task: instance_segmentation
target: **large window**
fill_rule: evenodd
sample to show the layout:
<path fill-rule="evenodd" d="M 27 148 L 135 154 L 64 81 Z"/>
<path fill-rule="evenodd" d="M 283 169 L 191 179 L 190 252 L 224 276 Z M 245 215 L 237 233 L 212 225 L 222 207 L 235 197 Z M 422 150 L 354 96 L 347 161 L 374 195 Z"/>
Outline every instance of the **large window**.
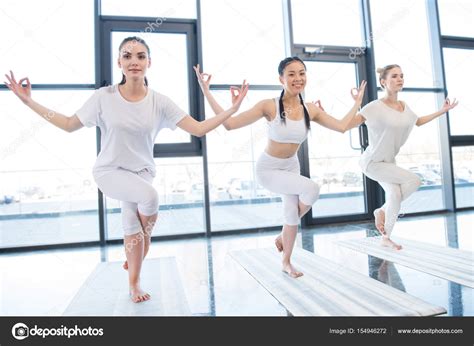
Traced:
<path fill-rule="evenodd" d="M 364 46 L 361 26 L 362 22 L 361 3 L 359 0 L 335 0 L 331 1 L 319 0 L 291 0 L 291 5 L 293 33 L 293 41 L 297 44 L 312 44 L 338 46 Z"/>
<path fill-rule="evenodd" d="M 433 73 L 432 50 L 430 43 L 430 37 L 426 5 L 426 1 L 419 1 L 403 0 L 395 1 L 373 0 L 370 3 L 372 22 L 372 36 L 375 52 L 375 63 L 378 68 L 391 64 L 397 64 L 401 66 L 405 75 L 405 87 L 432 87 L 439 86 Z"/>
<path fill-rule="evenodd" d="M 18 76 L 28 76 L 33 84 L 73 84 L 94 84 L 94 19 L 93 0 L 76 1 L 58 0 L 46 0 L 41 2 L 33 0 L 25 0 L 23 1 L 8 1 L 6 7 L 3 1 L 0 13 L 0 32 L 2 32 L 2 44 L 0 48 L 0 55 L 2 59 L 2 68 L 15 71 Z"/>
<path fill-rule="evenodd" d="M 11 92 L 1 92 L 0 97 L 0 121 L 2 125 L 0 129 L 0 247 L 7 247 L 98 240 L 97 188 L 91 175 L 96 153 L 96 135 L 94 130 L 85 128 L 71 134 L 64 132 L 43 120 L 22 104 Z M 91 91 L 65 91 L 59 90 L 43 91 L 33 90 L 33 96 L 36 101 L 62 113 L 72 115 L 91 94 Z"/>
<path fill-rule="evenodd" d="M 266 120 L 262 118 L 250 126 L 228 132 L 225 128 L 221 127 L 207 135 L 207 147 L 209 171 L 209 178 L 211 209 L 211 227 L 213 231 L 254 228 L 281 225 L 283 221 L 283 216 L 281 198 L 260 186 L 256 181 L 255 164 L 267 144 Z M 241 109 L 247 109 L 263 99 L 276 97 L 280 93 L 277 91 L 250 91 L 247 98 L 243 104 Z M 229 91 L 218 91 L 213 93 L 224 108 L 229 105 L 230 97 Z M 214 115 L 212 110 L 208 108 L 205 112 L 209 118 Z"/>
<path fill-rule="evenodd" d="M 474 135 L 474 123 L 472 120 L 472 111 L 474 108 L 474 101 L 472 97 L 472 88 L 466 87 L 467 76 L 474 76 L 474 70 L 472 62 L 474 60 L 474 50 L 458 49 L 444 48 L 443 52 L 445 64 L 445 71 L 447 88 L 449 93 L 448 95 L 451 99 L 456 98 L 460 100 L 460 104 L 450 113 L 449 122 L 451 135 Z"/>
<path fill-rule="evenodd" d="M 281 2 L 268 0 L 262 1 L 245 0 L 240 2 L 201 0 L 201 19 L 204 68 L 205 72 L 212 74 L 212 87 L 214 94 L 224 108 L 230 106 L 230 94 L 226 85 L 239 84 L 245 79 L 253 86 L 259 85 L 259 90 L 250 90 L 246 99 L 241 106 L 241 111 L 253 106 L 262 99 L 279 96 L 279 82 L 277 70 L 278 64 L 285 56 L 285 43 L 283 21 L 283 7 Z M 251 126 L 228 132 L 222 126 L 207 135 L 207 147 L 211 212 L 211 231 L 217 231 L 275 226 L 282 224 L 281 199 L 258 185 L 255 175 L 255 163 L 267 142 L 265 120 L 261 120 Z M 214 116 L 212 110 L 206 105 L 206 117 Z M 229 32 L 229 39 L 222 39 L 222 32 Z"/>
<path fill-rule="evenodd" d="M 97 189 L 91 174 L 96 154 L 96 131 L 91 129 L 83 129 L 72 134 L 66 133 L 48 123 L 26 107 L 9 90 L 3 89 L 0 93 L 1 120 L 0 135 L 0 247 L 31 246 L 47 244 L 94 241 L 99 239 Z M 5 33 L 0 51 L 4 68 L 15 72 L 17 79 L 28 76 L 33 86 L 33 99 L 54 110 L 72 116 L 90 96 L 95 82 L 94 49 L 94 0 L 83 1 L 47 0 L 40 3 L 32 0 L 26 0 L 21 2 L 10 2 L 0 10 L 0 31 Z M 38 84 L 45 85 L 42 90 L 37 89 Z"/>
<path fill-rule="evenodd" d="M 342 134 L 323 127 L 313 122 L 311 128 L 311 133 L 308 138 L 308 149 L 310 172 L 311 177 L 321 187 L 320 198 L 313 207 L 313 217 L 317 217 L 364 213 L 366 209 L 364 196 L 363 177 L 358 163 L 361 153 L 358 137 L 357 129 Z M 357 85 L 357 76 L 356 65 L 352 63 L 320 62 L 306 61 L 308 82 L 305 92 L 307 101 L 320 100 L 326 112 L 341 120 L 353 105 L 353 100 L 350 95 L 350 89 Z M 354 142 L 351 137 L 357 138 Z"/>
<path fill-rule="evenodd" d="M 141 35 L 150 45 L 152 64 L 147 75 L 151 88 L 168 96 L 184 110 L 199 119 L 215 116 L 208 105 L 202 106 L 192 68 L 199 59 L 205 72 L 213 74 L 211 90 L 225 109 L 230 105 L 229 85 L 238 85 L 245 79 L 252 85 L 241 111 L 266 98 L 278 97 L 281 89 L 277 71 L 278 63 L 288 55 L 297 55 L 307 62 L 308 84 L 304 94 L 306 101 L 321 100 L 327 112 L 341 118 L 353 104 L 348 91 L 359 79 L 378 80 L 373 68 L 395 63 L 401 65 L 405 76 L 405 90 L 400 96 L 420 117 L 440 109 L 443 92 L 460 100 L 459 106 L 444 117 L 414 129 L 397 158 L 400 165 L 420 176 L 423 185 L 403 206 L 402 213 L 424 212 L 450 209 L 453 189 L 457 208 L 474 207 L 472 195 L 473 171 L 472 163 L 474 124 L 471 120 L 472 100 L 468 79 L 472 74 L 473 49 L 472 0 L 411 1 L 359 0 L 260 0 L 224 1 L 202 0 L 155 1 L 97 0 L 25 0 L 3 2 L 0 14 L 0 29 L 4 34 L 0 53 L 5 71 L 13 70 L 18 78 L 29 76 L 36 101 L 70 116 L 89 98 L 96 86 L 120 82 L 121 76 L 117 63 L 119 42 L 126 36 Z M 97 151 L 97 130 L 85 128 L 70 135 L 52 126 L 28 109 L 4 85 L 0 86 L 0 248 L 100 240 L 98 191 L 91 174 Z M 274 227 L 283 223 L 280 197 L 259 186 L 255 174 L 255 163 L 267 144 L 266 124 L 263 119 L 250 126 L 229 132 L 221 126 L 207 135 L 205 142 L 180 130 L 160 132 L 155 147 L 157 174 L 154 183 L 160 197 L 160 215 L 155 236 Z M 312 131 L 302 151 L 302 170 L 321 186 L 321 197 L 305 222 L 317 223 L 316 219 L 351 220 L 369 217 L 378 197 L 378 185 L 364 179 L 359 169 L 360 146 L 357 128 L 342 135 L 312 123 Z M 122 238 L 119 202 L 106 198 L 106 223 L 109 240 Z M 366 96 L 374 99 L 384 93 L 370 82 Z M 306 47 L 316 45 L 323 48 L 312 54 Z M 361 47 L 359 55 L 351 57 L 353 47 Z M 439 23 L 441 40 L 434 34 Z M 205 204 L 206 188 L 211 204 Z M 201 106 L 205 114 L 197 114 Z"/>
<path fill-rule="evenodd" d="M 150 30 L 156 25 L 160 25 L 161 21 L 167 18 L 196 18 L 196 0 L 157 1 L 141 0 L 134 0 L 133 4 L 128 0 L 101 0 L 101 13 L 104 15 L 116 16 L 143 17 L 156 17 L 156 21 L 150 23 Z M 143 30 L 147 33 L 146 29 Z"/>
<path fill-rule="evenodd" d="M 474 37 L 473 14 L 473 2 L 470 0 L 438 0 L 438 4 L 441 30 L 442 35 L 451 36 L 470 37 Z"/>
<path fill-rule="evenodd" d="M 285 54 L 282 5 L 280 2 L 272 0 L 261 0 L 257 1 L 249 0 L 234 1 L 226 0 L 219 1 L 209 0 L 201 0 L 201 22 L 203 39 L 204 67 L 207 72 L 213 74 L 213 84 L 230 84 L 241 83 L 244 78 L 252 84 L 278 84 L 278 77 L 277 68 L 279 61 L 283 59 Z"/>
<path fill-rule="evenodd" d="M 474 146 L 466 146 L 464 147 L 453 147 L 452 149 L 453 165 L 456 201 L 456 206 L 459 208 L 474 206 Z"/>

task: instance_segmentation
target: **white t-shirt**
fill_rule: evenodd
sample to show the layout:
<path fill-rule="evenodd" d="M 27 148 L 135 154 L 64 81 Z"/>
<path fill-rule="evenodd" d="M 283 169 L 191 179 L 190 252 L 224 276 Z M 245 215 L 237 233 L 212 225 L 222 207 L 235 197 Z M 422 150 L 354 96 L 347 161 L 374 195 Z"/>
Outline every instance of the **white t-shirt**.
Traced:
<path fill-rule="evenodd" d="M 138 102 L 129 102 L 122 97 L 118 89 L 118 84 L 98 89 L 76 113 L 82 124 L 87 127 L 98 126 L 101 131 L 101 149 L 93 169 L 94 176 L 98 177 L 111 170 L 121 168 L 136 172 L 146 169 L 150 170 L 154 177 L 156 173 L 153 157 L 153 150 L 155 139 L 159 131 L 163 128 L 175 129 L 178 122 L 188 115 L 167 97 L 149 88 L 146 96 Z"/>
<path fill-rule="evenodd" d="M 365 123 L 368 129 L 368 133 L 369 145 L 362 155 L 359 163 L 364 173 L 370 162 L 382 162 L 395 163 L 395 158 L 401 147 L 406 141 L 418 118 L 416 114 L 405 103 L 405 109 L 401 112 L 393 109 L 380 100 L 375 100 L 366 105 L 360 112 L 366 120 Z"/>

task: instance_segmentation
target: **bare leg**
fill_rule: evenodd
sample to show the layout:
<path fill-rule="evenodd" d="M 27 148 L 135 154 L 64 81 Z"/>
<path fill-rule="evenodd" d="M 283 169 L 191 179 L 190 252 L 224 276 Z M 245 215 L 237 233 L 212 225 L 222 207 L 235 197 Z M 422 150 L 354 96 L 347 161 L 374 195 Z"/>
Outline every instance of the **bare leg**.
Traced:
<path fill-rule="evenodd" d="M 299 215 L 300 219 L 302 217 L 310 210 L 312 206 L 310 205 L 306 205 L 299 201 L 298 205 Z"/>
<path fill-rule="evenodd" d="M 299 216 L 300 218 L 304 216 L 311 208 L 311 206 L 306 205 L 299 201 L 298 206 Z M 281 252 L 282 252 L 284 248 L 282 239 L 283 229 L 282 231 L 277 237 L 275 240 L 275 245 L 280 253 Z M 283 228 L 285 227 L 284 225 Z"/>
<path fill-rule="evenodd" d="M 283 230 L 282 230 L 275 240 L 274 243 L 275 241 L 275 246 L 276 246 L 278 251 L 281 252 L 283 251 L 282 234 Z"/>
<path fill-rule="evenodd" d="M 149 250 L 151 239 L 150 241 L 153 228 L 156 222 L 158 214 L 155 214 L 150 216 L 146 216 L 142 215 L 137 211 L 137 217 L 139 218 L 141 226 L 142 226 L 143 234 L 143 238 L 142 240 L 144 244 L 144 248 L 143 259 L 145 258 Z M 128 261 L 124 261 L 123 267 L 126 271 L 128 268 Z M 144 225 L 149 225 L 145 228 Z"/>
<path fill-rule="evenodd" d="M 142 302 L 150 299 L 150 295 L 142 290 L 139 283 L 140 279 L 140 273 L 142 265 L 144 252 L 144 245 L 143 234 L 144 233 L 140 232 L 132 235 L 127 235 L 124 237 L 125 251 L 128 263 L 129 285 L 130 293 L 132 301 L 136 303 Z"/>
<path fill-rule="evenodd" d="M 381 208 L 374 210 L 374 212 L 373 214 L 375 218 L 375 224 L 376 228 L 382 236 L 386 234 L 384 227 L 385 221 L 385 213 L 383 209 Z"/>
<path fill-rule="evenodd" d="M 283 271 L 292 277 L 295 278 L 299 277 L 303 275 L 303 273 L 295 269 L 292 265 L 290 260 L 296 238 L 298 226 L 296 225 L 288 225 L 284 224 L 281 236 L 283 248 L 283 260 L 282 258 Z"/>
<path fill-rule="evenodd" d="M 390 247 L 396 250 L 401 250 L 402 248 L 402 246 L 398 244 L 393 241 L 387 236 L 384 235 L 382 238 L 381 243 L 382 246 Z"/>

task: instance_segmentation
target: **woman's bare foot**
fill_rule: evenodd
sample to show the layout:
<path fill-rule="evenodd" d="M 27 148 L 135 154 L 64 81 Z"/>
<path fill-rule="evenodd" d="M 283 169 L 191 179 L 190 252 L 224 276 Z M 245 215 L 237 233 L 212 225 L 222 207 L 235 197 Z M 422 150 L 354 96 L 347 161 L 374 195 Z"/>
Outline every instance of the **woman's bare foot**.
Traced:
<path fill-rule="evenodd" d="M 296 278 L 300 277 L 304 275 L 303 273 L 297 270 L 293 267 L 291 263 L 286 263 L 288 264 L 283 264 L 283 269 L 282 267 L 283 272 L 287 273 L 290 277 L 295 278 Z"/>
<path fill-rule="evenodd" d="M 384 228 L 385 218 L 385 214 L 383 210 L 384 209 L 379 208 L 374 211 L 375 223 L 376 228 L 382 236 L 386 234 Z"/>
<path fill-rule="evenodd" d="M 140 288 L 139 284 L 135 284 L 137 285 L 131 285 L 130 288 L 130 294 L 131 300 L 135 303 L 143 302 L 148 300 L 152 297 L 151 296 Z"/>
<path fill-rule="evenodd" d="M 389 247 L 393 248 L 397 250 L 401 250 L 402 248 L 402 246 L 394 242 L 389 238 L 385 237 L 382 237 L 381 244 L 382 246 Z"/>
<path fill-rule="evenodd" d="M 280 235 L 279 234 L 275 240 L 275 245 L 280 253 L 281 252 L 283 251 L 283 246 L 281 234 Z"/>

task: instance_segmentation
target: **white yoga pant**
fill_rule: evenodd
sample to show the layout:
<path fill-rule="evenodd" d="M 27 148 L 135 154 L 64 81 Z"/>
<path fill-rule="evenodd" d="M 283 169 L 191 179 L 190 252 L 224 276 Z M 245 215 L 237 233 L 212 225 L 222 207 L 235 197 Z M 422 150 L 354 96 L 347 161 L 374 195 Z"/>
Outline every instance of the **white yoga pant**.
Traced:
<path fill-rule="evenodd" d="M 377 162 L 371 162 L 367 167 L 366 172 L 363 173 L 373 180 L 377 181 L 381 185 L 385 192 L 385 203 L 381 208 L 385 213 L 385 221 L 384 228 L 387 235 L 389 238 L 399 214 L 401 206 L 401 202 L 407 198 L 418 189 L 421 184 L 420 178 L 415 174 L 409 171 L 399 167 L 395 163 Z"/>
<path fill-rule="evenodd" d="M 319 187 L 315 182 L 308 178 L 300 175 L 300 167 L 298 158 L 295 154 L 292 158 L 282 159 L 271 156 L 264 151 L 259 158 L 256 165 L 256 173 L 258 183 L 269 191 L 283 195 L 284 221 L 286 225 L 298 225 L 300 221 L 298 204 L 300 200 L 305 205 L 311 206 L 315 203 L 319 196 Z"/>
<path fill-rule="evenodd" d="M 121 207 L 122 225 L 125 235 L 133 235 L 143 230 L 137 214 L 137 209 L 143 216 L 150 216 L 157 213 L 159 205 L 158 194 L 152 184 L 153 178 L 152 174 L 146 169 L 138 172 L 134 172 L 122 169 L 118 169 L 106 173 L 95 179 L 98 187 L 107 197 L 121 201 Z"/>

